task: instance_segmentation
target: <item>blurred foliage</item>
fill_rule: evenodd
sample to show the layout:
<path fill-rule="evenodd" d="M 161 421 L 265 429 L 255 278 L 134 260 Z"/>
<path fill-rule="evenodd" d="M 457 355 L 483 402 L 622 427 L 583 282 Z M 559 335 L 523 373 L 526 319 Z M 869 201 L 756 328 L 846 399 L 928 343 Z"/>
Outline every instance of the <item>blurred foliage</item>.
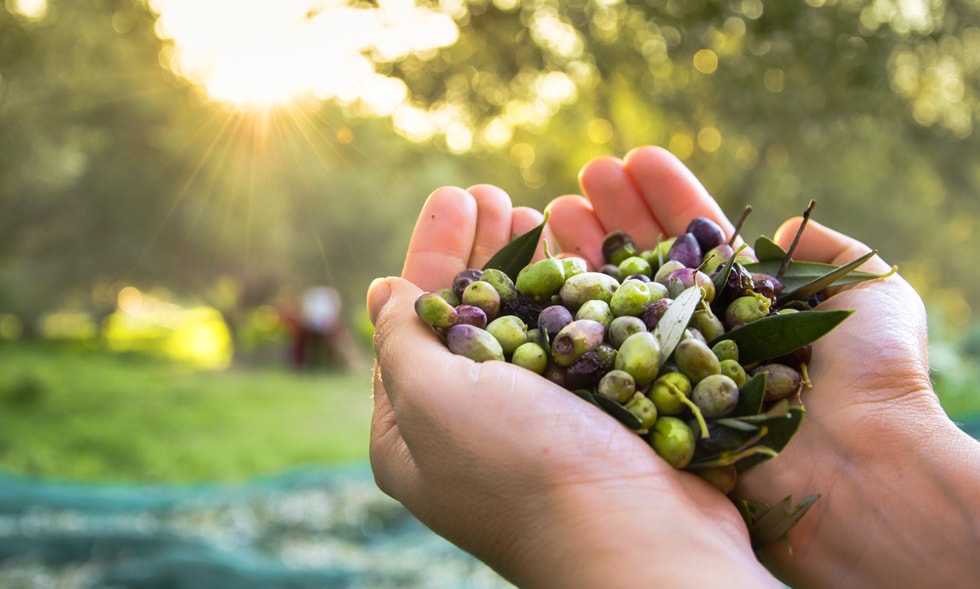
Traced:
<path fill-rule="evenodd" d="M 577 170 L 595 155 L 620 156 L 638 144 L 663 144 L 684 160 L 730 214 L 754 206 L 745 234 L 772 233 L 783 218 L 800 213 L 811 198 L 818 202 L 814 217 L 879 249 L 922 293 L 935 317 L 947 320 L 956 339 L 980 304 L 980 266 L 961 263 L 980 219 L 980 135 L 975 130 L 980 114 L 980 5 L 969 0 L 918 2 L 887 0 L 728 1 L 462 0 L 425 3 L 452 16 L 460 33 L 455 45 L 391 58 L 371 52 L 376 72 L 401 81 L 407 93 L 405 107 L 384 118 L 359 103 L 301 97 L 288 106 L 250 112 L 210 100 L 200 88 L 170 70 L 173 42 L 158 37 L 154 10 L 139 0 L 49 1 L 41 18 L 27 18 L 8 0 L 0 11 L 0 314 L 18 318 L 24 337 L 36 332 L 39 318 L 54 309 L 88 313 L 96 326 L 112 313 L 122 288 L 165 289 L 185 305 L 219 308 L 238 340 L 249 338 L 247 325 L 256 308 L 273 304 L 282 287 L 329 283 L 341 290 L 353 322 L 371 277 L 399 272 L 413 221 L 426 195 L 439 185 L 499 184 L 520 204 L 542 207 L 556 194 L 575 192 Z"/>

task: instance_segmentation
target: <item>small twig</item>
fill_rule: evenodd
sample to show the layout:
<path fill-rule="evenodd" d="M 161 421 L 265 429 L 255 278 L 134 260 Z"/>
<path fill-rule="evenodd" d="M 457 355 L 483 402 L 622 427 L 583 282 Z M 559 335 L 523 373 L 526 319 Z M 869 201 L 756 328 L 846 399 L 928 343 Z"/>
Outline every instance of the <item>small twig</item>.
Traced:
<path fill-rule="evenodd" d="M 751 205 L 746 205 L 740 218 L 730 239 L 727 244 L 730 247 L 732 247 L 737 237 L 741 232 L 743 226 L 749 214 L 751 213 L 752 209 Z"/>
<path fill-rule="evenodd" d="M 812 210 L 815 205 L 815 200 L 811 199 L 806 209 L 802 214 L 803 219 L 798 229 L 793 241 L 788 249 L 781 266 L 776 276 L 777 279 L 780 280 L 788 267 L 792 259 L 792 255 L 801 237 L 807 223 L 808 223 Z"/>

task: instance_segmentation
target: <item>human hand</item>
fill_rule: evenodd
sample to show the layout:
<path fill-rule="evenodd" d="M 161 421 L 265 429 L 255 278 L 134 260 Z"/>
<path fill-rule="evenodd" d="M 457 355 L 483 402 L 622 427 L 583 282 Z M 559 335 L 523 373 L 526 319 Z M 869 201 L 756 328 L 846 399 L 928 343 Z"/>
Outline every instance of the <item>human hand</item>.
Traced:
<path fill-rule="evenodd" d="M 803 393 L 806 414 L 799 432 L 780 456 L 742 474 L 735 496 L 759 498 L 773 505 L 789 494 L 798 499 L 817 492 L 823 496 L 789 533 L 792 553 L 777 543 L 760 554 L 768 567 L 793 586 L 950 586 L 980 577 L 975 560 L 966 553 L 976 548 L 979 457 L 978 445 L 949 421 L 933 393 L 928 372 L 925 311 L 917 294 L 899 275 L 842 289 L 820 306 L 825 309 L 854 309 L 855 313 L 814 345 L 809 374 L 814 386 Z M 623 161 L 604 157 L 589 163 L 580 175 L 585 197 L 562 196 L 550 205 L 552 230 L 561 250 L 583 253 L 595 265 L 601 264 L 601 239 L 612 229 L 626 230 L 643 250 L 655 244 L 659 234 L 678 235 L 692 218 L 701 214 L 717 221 L 730 236 L 733 229 L 716 204 L 680 161 L 660 148 L 635 149 Z M 811 221 L 793 255 L 797 259 L 844 264 L 870 251 L 866 245 Z M 801 220 L 792 218 L 779 229 L 774 239 L 785 248 L 791 243 Z M 936 552 L 935 559 L 959 564 L 942 570 L 923 564 L 923 551 Z M 861 269 L 887 273 L 889 266 L 876 256 Z"/>
<path fill-rule="evenodd" d="M 374 411 L 371 438 L 371 461 L 379 487 L 402 503 L 429 527 L 490 565 L 520 587 L 591 586 L 611 587 L 684 586 L 713 582 L 722 586 L 762 587 L 776 584 L 754 557 L 741 517 L 727 498 L 693 474 L 672 469 L 643 440 L 598 409 L 539 375 L 505 362 L 476 363 L 451 353 L 415 315 L 414 302 L 420 291 L 447 287 L 458 270 L 480 266 L 513 237 L 541 222 L 540 213 L 513 207 L 505 192 L 487 185 L 469 189 L 443 188 L 432 194 L 421 211 L 400 278 L 379 279 L 372 284 L 366 300 L 375 331 Z"/>

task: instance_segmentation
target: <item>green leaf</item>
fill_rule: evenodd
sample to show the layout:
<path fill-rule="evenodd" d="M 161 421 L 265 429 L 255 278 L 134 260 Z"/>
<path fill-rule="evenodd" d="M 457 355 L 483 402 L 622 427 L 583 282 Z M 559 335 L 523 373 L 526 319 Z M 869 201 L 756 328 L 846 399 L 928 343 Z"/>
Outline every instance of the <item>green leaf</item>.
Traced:
<path fill-rule="evenodd" d="M 765 236 L 761 236 L 756 240 L 754 248 L 756 256 L 760 261 L 771 262 L 776 262 L 777 266 L 781 265 L 787 254 L 785 250 L 771 239 Z M 775 275 L 775 271 L 771 274 Z"/>
<path fill-rule="evenodd" d="M 673 352 L 678 343 L 683 339 L 684 333 L 692 317 L 702 300 L 701 288 L 696 285 L 684 290 L 670 305 L 654 329 L 654 335 L 660 347 L 660 364 L 663 365 Z"/>
<path fill-rule="evenodd" d="M 613 400 L 601 395 L 592 396 L 596 403 L 607 413 L 631 430 L 639 432 L 643 429 L 643 424 L 636 416 L 622 405 Z"/>
<path fill-rule="evenodd" d="M 753 548 L 757 550 L 785 538 L 788 532 L 803 516 L 814 503 L 820 498 L 820 494 L 812 494 L 803 498 L 796 506 L 792 507 L 792 496 L 787 496 L 777 504 L 771 507 L 759 500 L 744 500 L 738 504 L 739 510 L 747 524 Z"/>
<path fill-rule="evenodd" d="M 570 391 L 577 396 L 590 403 L 598 407 L 602 407 L 596 400 L 596 398 L 591 391 L 584 389 L 577 389 Z"/>
<path fill-rule="evenodd" d="M 802 422 L 805 411 L 801 406 L 789 406 L 785 414 L 780 416 L 771 416 L 764 420 L 751 423 L 766 427 L 767 431 L 758 444 L 772 449 L 777 454 L 782 451 L 798 430 Z M 736 465 L 740 473 L 745 471 L 770 458 L 769 456 L 755 455 L 741 461 Z"/>
<path fill-rule="evenodd" d="M 758 414 L 761 410 L 765 398 L 766 373 L 760 373 L 747 380 L 739 390 L 739 398 L 736 407 L 730 415 L 730 417 L 737 417 Z"/>
<path fill-rule="evenodd" d="M 854 311 L 848 310 L 810 310 L 793 313 L 769 315 L 761 319 L 744 325 L 726 333 L 709 344 L 714 345 L 719 339 L 731 339 L 736 342 L 739 352 L 739 361 L 744 365 L 759 361 L 778 357 L 790 353 L 800 347 L 813 342 L 828 333 L 850 315 Z"/>
<path fill-rule="evenodd" d="M 831 264 L 793 260 L 789 265 L 780 279 L 784 287 L 783 292 L 791 292 L 819 279 L 824 276 L 837 270 L 839 266 Z M 895 272 L 895 268 L 886 273 L 879 274 L 862 271 L 853 270 L 826 286 L 840 287 L 885 277 Z M 745 268 L 751 273 L 762 273 L 775 276 L 782 265 L 782 261 L 761 261 L 756 263 L 746 264 Z"/>
<path fill-rule="evenodd" d="M 543 219 L 541 223 L 527 232 L 518 236 L 492 256 L 482 269 L 496 268 L 506 273 L 511 279 L 516 281 L 517 275 L 532 259 L 536 250 L 542 232 L 548 221 L 550 215 L 549 211 L 545 211 Z"/>
<path fill-rule="evenodd" d="M 739 252 L 748 247 L 744 244 L 736 250 L 732 254 L 721 268 L 721 270 L 713 273 L 712 280 L 716 292 L 721 292 L 724 288 L 728 280 L 729 275 L 733 267 L 736 262 L 736 258 Z"/>
<path fill-rule="evenodd" d="M 784 284 L 784 291 L 778 296 L 778 302 L 781 303 L 792 300 L 802 300 L 806 299 L 812 295 L 822 291 L 834 284 L 838 279 L 842 278 L 878 253 L 875 249 L 866 254 L 851 262 L 841 266 L 807 283 L 801 285 L 791 290 L 787 291 Z"/>

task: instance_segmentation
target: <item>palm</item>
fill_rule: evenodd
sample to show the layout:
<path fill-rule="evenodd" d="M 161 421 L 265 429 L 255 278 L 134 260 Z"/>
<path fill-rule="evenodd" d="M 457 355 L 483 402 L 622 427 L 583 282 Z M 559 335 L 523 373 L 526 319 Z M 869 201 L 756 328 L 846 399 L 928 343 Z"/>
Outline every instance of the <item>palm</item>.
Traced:
<path fill-rule="evenodd" d="M 826 301 L 822 308 L 853 309 L 855 313 L 828 335 L 815 343 L 809 373 L 813 386 L 803 396 L 807 413 L 798 434 L 781 455 L 741 476 L 736 495 L 762 499 L 773 505 L 788 495 L 798 499 L 813 492 L 824 496 L 791 532 L 796 564 L 786 551 L 775 551 L 775 568 L 796 567 L 800 561 L 819 564 L 828 544 L 849 534 L 855 513 L 852 493 L 830 491 L 844 459 L 860 454 L 878 458 L 897 454 L 890 432 L 922 428 L 922 420 L 942 420 L 943 413 L 929 387 L 924 312 L 917 295 L 900 277 L 894 276 L 841 291 Z M 679 161 L 659 149 L 647 148 L 635 151 L 623 162 L 602 159 L 587 166 L 581 175 L 586 198 L 564 197 L 552 203 L 553 232 L 564 249 L 582 252 L 596 264 L 601 263 L 600 239 L 609 231 L 619 229 L 633 234 L 640 247 L 650 247 L 660 235 L 678 235 L 695 215 L 706 215 L 731 232 L 731 225 L 708 194 Z M 794 258 L 838 264 L 848 263 L 868 251 L 866 246 L 812 222 L 797 246 Z M 785 223 L 775 239 L 788 248 L 800 219 Z M 886 273 L 890 267 L 875 257 L 863 269 Z M 821 545 L 809 560 L 802 560 L 811 544 Z"/>
<path fill-rule="evenodd" d="M 498 535 L 520 534 L 505 523 L 474 531 L 474 526 L 460 526 L 458 522 L 481 517 L 479 512 L 512 514 L 518 520 L 538 492 L 544 502 L 554 501 L 554 495 L 570 495 L 593 512 L 585 517 L 633 519 L 637 498 L 647 498 L 660 516 L 684 520 L 704 520 L 717 532 L 747 546 L 742 520 L 727 498 L 693 475 L 673 470 L 653 452 L 644 440 L 596 408 L 540 376 L 506 363 L 491 362 L 478 364 L 450 353 L 414 315 L 411 302 L 420 291 L 446 287 L 460 269 L 479 266 L 514 237 L 539 223 L 542 215 L 526 209 L 512 209 L 506 195 L 492 187 L 478 187 L 468 190 L 444 189 L 431 196 L 421 214 L 403 268 L 403 281 L 393 281 L 392 296 L 404 302 L 397 305 L 398 317 L 377 322 L 379 344 L 375 386 L 376 405 L 372 433 L 372 453 L 380 486 L 397 490 L 400 499 L 432 528 L 493 564 L 495 555 L 478 553 Z M 433 493 L 445 496 L 435 509 L 431 501 Z M 445 495 L 446 488 L 455 489 L 456 493 Z"/>

